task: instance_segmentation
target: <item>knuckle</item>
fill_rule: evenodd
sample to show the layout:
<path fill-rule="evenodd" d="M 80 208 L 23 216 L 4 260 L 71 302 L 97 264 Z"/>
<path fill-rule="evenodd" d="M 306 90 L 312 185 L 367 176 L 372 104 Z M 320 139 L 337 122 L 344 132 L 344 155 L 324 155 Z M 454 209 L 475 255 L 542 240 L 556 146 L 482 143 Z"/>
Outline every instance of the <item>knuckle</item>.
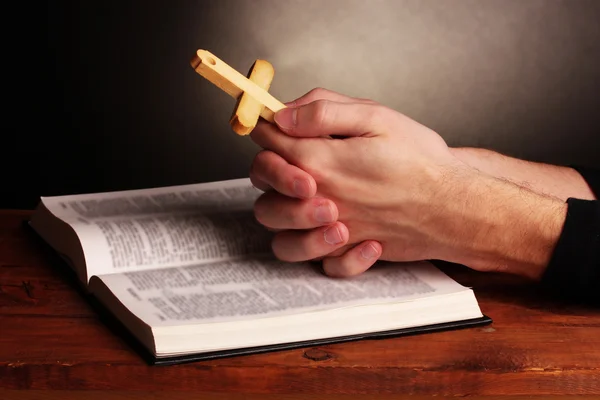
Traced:
<path fill-rule="evenodd" d="M 266 163 L 270 160 L 272 153 L 270 150 L 261 150 L 257 155 L 256 153 L 255 160 L 254 158 L 255 163 L 261 164 L 261 165 Z"/>
<path fill-rule="evenodd" d="M 252 175 L 272 185 L 277 185 L 281 180 L 281 172 L 282 164 L 280 163 L 276 154 L 268 150 L 263 150 L 256 155 L 252 163 L 250 170 Z"/>
<path fill-rule="evenodd" d="M 266 206 L 265 202 L 266 194 L 262 194 L 264 195 L 259 196 L 255 202 L 254 201 L 253 210 L 254 216 L 255 218 L 261 225 L 266 226 L 266 213 L 268 209 Z"/>
<path fill-rule="evenodd" d="M 294 157 L 297 161 L 297 166 L 313 177 L 317 181 L 322 173 L 320 173 L 321 169 L 322 157 L 320 157 L 320 153 L 316 149 L 312 152 L 307 152 L 302 149 L 293 149 L 294 153 Z"/>
<path fill-rule="evenodd" d="M 366 116 L 367 118 L 367 123 L 371 126 L 378 126 L 385 122 L 389 117 L 390 114 L 388 109 L 384 107 L 377 105 L 369 105 L 369 110 Z"/>
<path fill-rule="evenodd" d="M 357 100 L 362 103 L 366 105 L 378 105 L 381 104 L 376 101 L 368 98 L 358 98 Z"/>
<path fill-rule="evenodd" d="M 311 118 L 311 123 L 317 126 L 321 126 L 325 125 L 328 119 L 329 115 L 329 108 L 330 110 L 329 104 L 330 102 L 326 100 L 318 100 L 314 102 Z"/>
<path fill-rule="evenodd" d="M 252 174 L 256 176 L 260 176 L 261 175 L 261 171 L 268 157 L 268 152 L 267 150 L 263 150 L 258 153 L 255 156 L 251 164 L 250 169 L 250 174 Z"/>
<path fill-rule="evenodd" d="M 293 142 L 289 147 L 288 152 L 289 157 L 287 161 L 305 171 L 306 172 L 310 173 L 306 168 L 307 164 L 311 163 L 308 161 L 312 159 L 311 154 L 313 152 L 307 150 L 306 142 L 298 140 Z"/>
<path fill-rule="evenodd" d="M 321 99 L 325 97 L 329 94 L 328 90 L 321 87 L 317 87 L 310 90 L 307 94 L 307 98 L 310 100 L 316 100 Z"/>

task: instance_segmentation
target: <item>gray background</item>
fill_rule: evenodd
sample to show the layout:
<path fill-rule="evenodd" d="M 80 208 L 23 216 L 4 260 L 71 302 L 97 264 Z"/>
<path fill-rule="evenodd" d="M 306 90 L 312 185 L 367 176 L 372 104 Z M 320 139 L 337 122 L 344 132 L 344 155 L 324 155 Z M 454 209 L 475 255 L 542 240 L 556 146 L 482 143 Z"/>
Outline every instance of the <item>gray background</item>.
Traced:
<path fill-rule="evenodd" d="M 451 146 L 480 146 L 526 159 L 563 164 L 573 163 L 600 166 L 600 106 L 600 1 L 518 0 L 296 0 L 221 0 L 217 1 L 124 1 L 48 2 L 45 23 L 48 54 L 43 72 L 47 90 L 34 96 L 46 112 L 42 128 L 35 117 L 26 118 L 13 136 L 25 146 L 30 172 L 19 171 L 13 181 L 4 185 L 3 206 L 32 207 L 38 196 L 147 187 L 245 177 L 257 147 L 247 138 L 235 136 L 227 123 L 235 101 L 195 73 L 188 63 L 197 48 L 206 48 L 244 74 L 256 58 L 267 58 L 277 70 L 270 92 L 285 102 L 319 86 L 356 96 L 371 98 L 402 112 L 439 132 Z"/>

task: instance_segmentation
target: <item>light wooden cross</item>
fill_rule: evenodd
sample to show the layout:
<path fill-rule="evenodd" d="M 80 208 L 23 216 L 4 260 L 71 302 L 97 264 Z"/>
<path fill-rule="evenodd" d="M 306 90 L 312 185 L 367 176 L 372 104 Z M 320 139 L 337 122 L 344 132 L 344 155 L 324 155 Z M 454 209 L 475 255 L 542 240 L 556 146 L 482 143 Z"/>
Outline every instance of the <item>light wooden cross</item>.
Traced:
<path fill-rule="evenodd" d="M 198 50 L 190 62 L 196 72 L 230 95 L 237 100 L 230 123 L 234 131 L 239 135 L 248 135 L 255 127 L 260 116 L 270 122 L 274 122 L 274 114 L 286 106 L 268 92 L 274 76 L 274 68 L 270 63 L 264 60 L 256 60 L 246 77 L 206 50 Z"/>

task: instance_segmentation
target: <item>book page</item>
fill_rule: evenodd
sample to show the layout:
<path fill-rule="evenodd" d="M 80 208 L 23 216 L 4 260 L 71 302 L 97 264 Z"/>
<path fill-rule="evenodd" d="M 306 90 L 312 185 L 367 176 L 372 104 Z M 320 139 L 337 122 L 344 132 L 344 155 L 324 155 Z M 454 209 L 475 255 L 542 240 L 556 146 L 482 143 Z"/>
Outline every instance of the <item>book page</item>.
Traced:
<path fill-rule="evenodd" d="M 255 221 L 252 211 L 253 202 L 262 193 L 253 187 L 248 179 L 153 189 L 44 198 L 44 204 L 57 217 L 62 219 L 74 229 L 80 240 L 84 251 L 88 275 L 104 274 L 193 264 L 234 258 L 250 254 L 264 254 L 270 251 L 271 233 Z"/>
<path fill-rule="evenodd" d="M 152 214 L 196 213 L 208 213 L 220 211 L 251 210 L 256 199 L 262 192 L 253 187 L 248 178 L 224 181 L 136 190 L 120 191 L 100 193 L 63 196 L 43 197 L 42 200 L 48 209 L 57 217 L 69 223 L 78 221 L 86 223 L 96 220 L 117 217 L 127 217 Z"/>
<path fill-rule="evenodd" d="M 132 313 L 151 326 L 162 326 L 222 322 L 270 317 L 360 305 L 387 302 L 409 301 L 424 297 L 468 290 L 447 276 L 432 265 L 426 262 L 405 264 L 392 263 L 379 265 L 356 277 L 348 279 L 333 279 L 326 276 L 312 263 L 286 263 L 275 260 L 264 260 L 254 259 L 222 262 L 158 270 L 151 270 L 98 277 Z"/>

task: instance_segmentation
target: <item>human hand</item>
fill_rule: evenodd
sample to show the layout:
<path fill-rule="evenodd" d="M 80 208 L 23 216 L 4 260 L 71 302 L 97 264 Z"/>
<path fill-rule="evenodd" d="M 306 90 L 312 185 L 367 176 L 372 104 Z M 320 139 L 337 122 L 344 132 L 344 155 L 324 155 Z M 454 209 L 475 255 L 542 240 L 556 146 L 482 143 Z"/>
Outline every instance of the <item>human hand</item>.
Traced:
<path fill-rule="evenodd" d="M 257 201 L 255 209 L 258 220 L 269 228 L 286 230 L 276 235 L 273 245 L 274 252 L 281 259 L 296 261 L 327 256 L 323 259 L 325 271 L 331 275 L 352 275 L 364 271 L 382 254 L 384 259 L 403 260 L 423 259 L 430 240 L 416 240 L 415 229 L 401 222 L 402 230 L 392 229 L 390 222 L 400 217 L 408 223 L 418 211 L 439 188 L 434 182 L 444 168 L 460 164 L 451 154 L 441 137 L 425 127 L 396 112 L 369 100 L 356 99 L 320 89 L 310 92 L 290 105 L 296 112 L 296 126 L 282 120 L 286 111 L 276 115 L 276 122 L 287 135 L 277 134 L 278 128 L 262 122 L 250 136 L 260 145 L 269 149 L 258 154 L 253 164 L 251 176 L 255 185 L 263 189 L 274 187 L 276 192 L 268 192 Z M 328 139 L 321 136 L 350 134 L 350 138 L 344 140 Z M 425 197 L 418 189 L 426 180 L 430 190 Z M 398 209 L 398 206 L 415 200 L 421 203 Z M 382 234 L 395 231 L 398 238 Z M 383 255 L 380 242 L 394 245 L 384 247 Z M 299 140 L 288 136 L 306 137 Z M 400 209 L 410 218 L 403 217 Z M 405 183 L 396 185 L 397 179 Z"/>
<path fill-rule="evenodd" d="M 325 255 L 324 268 L 329 275 L 346 276 L 363 272 L 381 253 L 381 259 L 396 261 L 439 259 L 463 264 L 482 271 L 504 271 L 539 279 L 544 270 L 560 234 L 566 213 L 564 202 L 478 171 L 456 158 L 439 135 L 405 116 L 373 102 L 350 98 L 321 90 L 308 95 L 276 114 L 276 125 L 261 123 L 251 135 L 254 141 L 266 149 L 257 156 L 253 165 L 253 179 L 259 186 L 267 184 L 276 189 L 261 196 L 255 206 L 256 218 L 266 226 L 284 230 L 275 235 L 273 250 L 280 259 L 295 261 L 314 258 L 319 254 Z M 315 230 L 314 209 L 321 200 L 332 210 L 332 224 Z M 328 243 L 328 232 L 333 225 L 341 238 L 335 246 Z M 368 247 L 374 256 L 366 262 L 358 256 Z M 329 100 L 306 101 L 325 93 Z M 329 135 L 348 137 L 344 140 L 332 139 Z"/>
<path fill-rule="evenodd" d="M 339 212 L 334 202 L 317 194 L 316 182 L 310 174 L 289 163 L 276 153 L 264 149 L 255 156 L 250 173 L 250 178 L 254 186 L 266 192 L 257 203 L 258 219 L 269 229 L 273 231 L 293 230 L 293 233 L 281 233 L 276 236 L 273 245 L 274 252 L 282 259 L 289 261 L 322 260 L 324 271 L 330 275 L 349 274 L 357 274 L 366 270 L 376 262 L 382 251 L 380 243 L 368 239 L 361 243 L 348 245 L 349 233 L 344 223 L 338 221 Z M 297 107 L 319 100 L 325 100 L 346 103 L 376 104 L 370 100 L 350 97 L 324 89 L 318 88 L 286 105 Z M 265 202 L 277 204 L 275 209 L 263 215 L 261 211 Z"/>

